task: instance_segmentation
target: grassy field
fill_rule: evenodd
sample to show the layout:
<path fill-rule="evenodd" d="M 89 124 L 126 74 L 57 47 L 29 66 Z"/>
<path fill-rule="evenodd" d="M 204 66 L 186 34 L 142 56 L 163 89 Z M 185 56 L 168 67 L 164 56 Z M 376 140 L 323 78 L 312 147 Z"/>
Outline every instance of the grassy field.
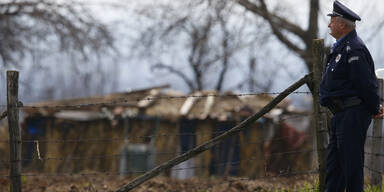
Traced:
<path fill-rule="evenodd" d="M 237 178 L 215 178 L 215 177 L 200 179 L 196 178 L 187 180 L 176 180 L 164 177 L 158 177 L 149 181 L 132 191 L 137 192 L 225 192 L 309 192 L 317 192 L 317 181 L 316 176 L 307 175 L 307 176 L 265 179 L 263 180 L 252 180 Z M 23 191 L 28 192 L 110 192 L 114 191 L 128 182 L 133 178 L 125 177 L 98 175 L 88 176 L 78 176 L 35 177 L 23 178 Z M 0 191 L 9 191 L 9 179 L 0 179 Z M 382 189 L 367 186 L 365 192 L 382 192 Z"/>

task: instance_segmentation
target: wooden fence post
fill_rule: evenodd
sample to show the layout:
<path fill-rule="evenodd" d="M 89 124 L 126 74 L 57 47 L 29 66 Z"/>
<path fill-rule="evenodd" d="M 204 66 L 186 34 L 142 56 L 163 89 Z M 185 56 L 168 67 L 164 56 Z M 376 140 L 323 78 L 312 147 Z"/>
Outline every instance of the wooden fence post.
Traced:
<path fill-rule="evenodd" d="M 376 170 L 375 171 L 371 171 L 370 180 L 371 178 L 370 183 L 371 185 L 379 187 L 381 190 L 382 182 L 382 177 L 380 172 L 381 172 L 382 167 L 381 163 L 382 163 L 381 159 L 382 159 L 380 155 L 376 154 L 381 154 L 382 136 L 383 119 L 374 119 L 373 123 L 372 136 L 372 146 L 371 150 L 372 155 L 370 159 L 369 165 L 370 165 L 372 170 Z M 383 79 L 378 79 L 379 90 L 379 94 L 380 98 L 383 98 Z M 383 104 L 382 99 L 379 103 Z"/>
<path fill-rule="evenodd" d="M 328 131 L 327 127 L 325 109 L 320 106 L 320 96 L 319 91 L 322 74 L 323 69 L 325 48 L 324 47 L 324 39 L 314 39 L 313 42 L 312 55 L 313 53 L 313 72 L 314 76 L 312 86 L 313 104 L 315 127 L 316 140 L 317 152 L 319 171 L 319 191 L 321 192 L 325 191 L 325 181 L 326 165 L 327 153 L 328 137 L 327 133 Z"/>
<path fill-rule="evenodd" d="M 10 178 L 11 182 L 10 191 L 13 192 L 22 192 L 21 177 L 21 133 L 19 125 L 18 92 L 18 81 L 19 73 L 16 71 L 7 71 L 7 110 L 9 131 L 10 149 Z"/>

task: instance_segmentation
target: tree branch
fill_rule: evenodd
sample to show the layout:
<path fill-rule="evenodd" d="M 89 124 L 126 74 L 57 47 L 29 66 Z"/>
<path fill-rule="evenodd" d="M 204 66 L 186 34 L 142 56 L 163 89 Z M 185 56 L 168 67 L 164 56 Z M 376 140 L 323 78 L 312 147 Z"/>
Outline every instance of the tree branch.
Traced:
<path fill-rule="evenodd" d="M 248 10 L 262 17 L 269 23 L 271 27 L 273 32 L 278 39 L 290 49 L 291 49 L 296 52 L 296 53 L 302 57 L 306 55 L 305 50 L 302 50 L 288 39 L 285 36 L 282 32 L 282 30 L 287 30 L 301 39 L 305 42 L 305 39 L 303 39 L 307 34 L 307 32 L 301 29 L 301 28 L 278 16 L 269 12 L 264 1 L 265 0 L 260 0 L 260 6 L 255 5 L 257 4 L 252 3 L 248 0 L 237 0 L 240 5 L 241 5 Z"/>
<path fill-rule="evenodd" d="M 163 64 L 164 63 L 158 63 L 151 68 L 154 69 L 164 69 L 168 71 L 168 72 L 177 76 L 181 78 L 187 85 L 190 89 L 192 91 L 196 90 L 196 88 L 193 82 L 180 70 L 178 70 L 171 66 Z"/>
<path fill-rule="evenodd" d="M 23 1 L 13 1 L 6 3 L 0 3 L 0 25 L 2 29 L 2 37 L 0 47 L 0 56 L 4 65 L 11 62 L 18 60 L 26 53 L 30 52 L 36 49 L 35 44 L 31 46 L 31 39 L 40 40 L 38 41 L 48 43 L 47 36 L 52 34 L 56 35 L 60 45 L 59 48 L 64 51 L 74 49 L 80 51 L 85 59 L 90 51 L 103 52 L 110 50 L 116 51 L 113 45 L 113 38 L 105 25 L 98 22 L 89 14 L 82 4 L 72 2 L 58 3 L 47 0 L 25 0 Z M 38 24 L 31 28 L 22 18 L 26 17 Z"/>
<path fill-rule="evenodd" d="M 229 58 L 232 53 L 229 52 L 229 40 L 230 34 L 226 26 L 226 23 L 223 17 L 218 17 L 218 18 L 220 25 L 221 28 L 223 32 L 222 44 L 223 54 L 222 52 L 223 57 L 222 64 L 222 70 L 220 71 L 218 80 L 216 86 L 216 90 L 220 92 L 222 89 L 223 84 L 224 82 L 225 76 L 227 72 L 229 63 Z"/>
<path fill-rule="evenodd" d="M 246 9 L 262 17 L 268 21 L 268 22 L 272 22 L 281 28 L 290 32 L 298 36 L 299 37 L 306 35 L 307 32 L 296 25 L 281 17 L 269 12 L 267 9 L 263 8 L 263 6 L 258 6 L 254 3 L 252 3 L 248 0 L 237 0 L 239 4 L 245 8 Z"/>

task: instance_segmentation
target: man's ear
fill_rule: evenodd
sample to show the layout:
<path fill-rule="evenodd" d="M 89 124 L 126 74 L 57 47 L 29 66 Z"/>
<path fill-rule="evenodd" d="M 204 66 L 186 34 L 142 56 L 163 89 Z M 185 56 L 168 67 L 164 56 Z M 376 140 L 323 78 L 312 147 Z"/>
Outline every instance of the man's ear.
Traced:
<path fill-rule="evenodd" d="M 346 29 L 347 27 L 347 23 L 346 22 L 342 20 L 341 23 L 342 29 Z"/>

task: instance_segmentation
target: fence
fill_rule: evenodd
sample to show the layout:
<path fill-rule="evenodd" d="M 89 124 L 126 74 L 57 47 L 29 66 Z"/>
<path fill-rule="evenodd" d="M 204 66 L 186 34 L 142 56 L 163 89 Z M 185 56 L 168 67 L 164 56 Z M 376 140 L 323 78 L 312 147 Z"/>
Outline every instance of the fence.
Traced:
<path fill-rule="evenodd" d="M 319 186 L 312 189 L 324 191 L 325 166 L 327 139 L 327 115 L 325 110 L 319 106 L 318 91 L 324 55 L 323 41 L 314 41 L 314 73 L 305 76 L 281 93 L 271 93 L 277 95 L 274 99 L 259 111 L 229 130 L 209 133 L 185 133 L 173 134 L 165 133 L 148 135 L 134 136 L 138 139 L 151 139 L 161 137 L 171 138 L 187 136 L 201 137 L 205 138 L 204 142 L 180 155 L 179 151 L 153 151 L 152 155 L 160 156 L 164 155 L 174 157 L 149 171 L 143 170 L 119 171 L 107 169 L 96 172 L 84 172 L 78 173 L 74 172 L 46 173 L 22 173 L 22 163 L 28 161 L 36 161 L 42 164 L 51 161 L 77 161 L 81 160 L 100 161 L 107 159 L 121 159 L 126 156 L 121 153 L 70 157 L 57 156 L 46 154 L 42 155 L 39 148 L 42 143 L 53 145 L 63 143 L 123 143 L 127 141 L 127 137 L 109 138 L 88 138 L 53 140 L 40 140 L 36 139 L 26 140 L 21 138 L 18 116 L 19 109 L 48 109 L 52 108 L 69 109 L 76 109 L 93 106 L 111 106 L 129 102 L 125 100 L 120 100 L 116 102 L 83 104 L 77 105 L 41 106 L 23 105 L 18 99 L 18 72 L 7 72 L 8 79 L 7 86 L 7 110 L 0 117 L 8 117 L 9 131 L 9 141 L 0 141 L 10 145 L 10 160 L 1 162 L 1 166 L 10 167 L 10 175 L 0 175 L 0 177 L 11 179 L 11 192 L 21 191 L 21 177 L 43 177 L 80 175 L 85 176 L 102 175 L 118 176 L 123 174 L 140 175 L 116 191 L 130 191 L 146 181 L 160 174 L 170 170 L 174 172 L 193 170 L 221 168 L 226 176 L 234 166 L 249 165 L 263 162 L 263 168 L 267 169 L 267 161 L 278 156 L 288 159 L 302 154 L 317 154 L 319 169 L 300 170 L 280 170 L 271 174 L 266 171 L 261 175 L 244 178 L 233 178 L 226 182 L 230 182 L 272 178 L 290 176 L 319 174 Z M 229 159 L 225 162 L 217 162 L 209 165 L 205 164 L 180 167 L 174 167 L 208 150 L 226 146 L 222 143 L 230 143 L 227 153 L 233 153 L 234 148 L 242 145 L 229 139 L 240 134 L 247 128 L 251 127 L 254 122 L 267 113 L 290 94 L 309 94 L 305 92 L 294 92 L 304 84 L 308 85 L 312 91 L 314 100 L 314 112 L 306 116 L 315 119 L 315 129 L 313 135 L 305 135 L 309 137 L 313 137 L 316 142 L 316 148 L 282 151 L 261 155 L 260 153 L 252 154 L 244 159 Z M 371 183 L 381 187 L 381 156 L 384 156 L 381 151 L 381 136 L 382 120 L 375 120 L 372 135 L 368 137 L 370 149 L 366 154 L 369 158 L 365 167 L 370 173 L 372 179 Z M 36 157 L 27 159 L 22 157 L 21 146 L 26 143 L 33 144 Z M 258 145 L 265 142 L 264 138 L 256 141 L 245 142 L 246 146 Z M 253 93 L 249 94 L 240 94 L 228 95 L 225 97 L 239 97 L 252 95 L 267 94 L 265 93 Z M 138 159 L 149 154 L 137 153 L 129 158 Z M 207 97 L 223 97 L 219 95 L 211 95 L 201 96 L 187 96 L 196 98 Z M 269 140 L 278 141 L 292 136 L 283 136 Z M 178 99 L 182 97 L 164 97 L 165 100 Z M 380 93 L 383 92 L 381 80 Z"/>

